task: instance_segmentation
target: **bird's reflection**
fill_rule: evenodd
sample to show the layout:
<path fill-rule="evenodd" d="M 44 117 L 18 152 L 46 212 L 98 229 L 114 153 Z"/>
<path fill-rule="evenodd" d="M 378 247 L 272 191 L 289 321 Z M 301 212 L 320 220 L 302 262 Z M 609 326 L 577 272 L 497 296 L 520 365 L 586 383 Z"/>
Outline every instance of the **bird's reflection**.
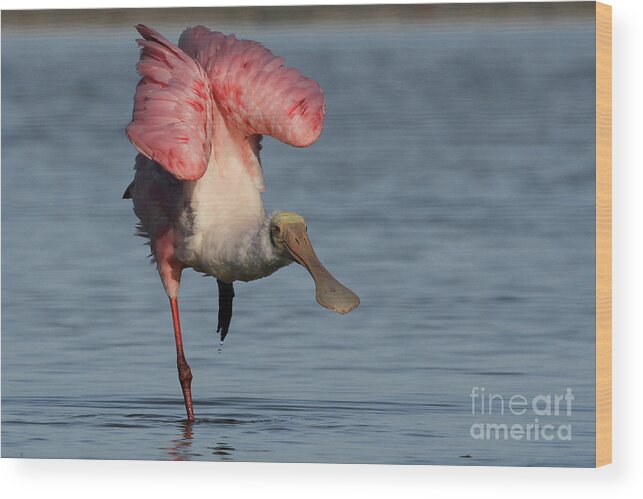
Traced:
<path fill-rule="evenodd" d="M 196 453 L 192 450 L 193 440 L 193 427 L 195 422 L 185 420 L 181 422 L 179 426 L 181 433 L 180 437 L 172 440 L 171 446 L 165 449 L 172 460 L 180 461 L 185 460 L 190 460 L 195 457 L 202 456 L 200 453 Z M 234 460 L 232 455 L 235 450 L 227 441 L 217 441 L 215 445 L 207 448 L 211 450 L 213 456 L 217 456 L 213 459 L 228 461 Z"/>
<path fill-rule="evenodd" d="M 173 460 L 189 460 L 193 455 L 190 450 L 192 445 L 193 437 L 193 422 L 185 420 L 180 424 L 181 432 L 182 432 L 181 437 L 173 440 L 171 447 L 167 448 L 168 454 Z"/>

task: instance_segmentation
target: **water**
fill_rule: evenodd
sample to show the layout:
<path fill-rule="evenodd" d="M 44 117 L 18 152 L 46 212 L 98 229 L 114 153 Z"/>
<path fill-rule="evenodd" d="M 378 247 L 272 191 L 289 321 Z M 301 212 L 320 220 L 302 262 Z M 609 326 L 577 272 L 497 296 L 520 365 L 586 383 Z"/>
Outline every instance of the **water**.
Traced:
<path fill-rule="evenodd" d="M 183 274 L 181 301 L 186 353 L 192 369 L 197 422 L 186 424 L 176 370 L 169 307 L 142 240 L 133 236 L 135 219 L 129 202 L 119 198 L 131 179 L 134 151 L 122 131 L 130 119 L 137 53 L 130 26 L 93 32 L 9 34 L 2 37 L 2 456 L 7 457 L 222 460 L 584 466 L 594 464 L 594 29 L 591 19 L 574 23 L 531 21 L 415 27 L 345 24 L 336 29 L 236 29 L 238 36 L 256 38 L 322 84 L 328 98 L 324 136 L 311 149 L 295 149 L 267 139 L 263 153 L 267 207 L 299 211 L 306 216 L 319 256 L 338 278 L 361 296 L 361 307 L 344 317 L 316 305 L 312 281 L 303 269 L 294 265 L 264 280 L 236 286 L 235 315 L 222 353 L 218 354 L 216 282 L 190 271 Z M 533 422 L 535 416 L 488 418 L 470 411 L 473 387 L 508 396 L 563 393 L 568 386 L 575 396 L 572 415 L 540 419 L 573 426 L 573 441 L 475 440 L 470 435 L 471 424 L 486 422 Z M 183 26 L 164 26 L 163 33 L 175 41 Z"/>

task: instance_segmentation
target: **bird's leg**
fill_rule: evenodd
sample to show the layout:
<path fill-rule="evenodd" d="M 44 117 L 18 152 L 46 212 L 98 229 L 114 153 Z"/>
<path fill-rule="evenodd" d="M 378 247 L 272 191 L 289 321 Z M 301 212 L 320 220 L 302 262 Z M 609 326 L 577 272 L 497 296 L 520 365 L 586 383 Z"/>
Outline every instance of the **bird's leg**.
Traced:
<path fill-rule="evenodd" d="M 177 354 L 177 364 L 180 383 L 182 388 L 187 415 L 189 421 L 194 421 L 193 407 L 191 393 L 192 374 L 184 355 L 178 307 L 178 295 L 182 271 L 184 266 L 175 256 L 176 239 L 174 227 L 169 225 L 156 233 L 152 246 L 153 252 L 156 258 L 157 268 L 167 295 L 170 301 Z"/>
<path fill-rule="evenodd" d="M 194 421 L 193 405 L 192 401 L 191 390 L 192 373 L 184 355 L 182 338 L 180 325 L 178 305 L 178 299 L 175 297 L 170 299 L 177 354 L 177 365 L 180 383 L 182 388 L 188 421 Z"/>
<path fill-rule="evenodd" d="M 217 333 L 220 333 L 220 340 L 223 342 L 228 332 L 232 316 L 232 306 L 234 295 L 233 283 L 225 283 L 218 279 L 217 280 L 219 295 L 219 305 L 218 316 Z"/>

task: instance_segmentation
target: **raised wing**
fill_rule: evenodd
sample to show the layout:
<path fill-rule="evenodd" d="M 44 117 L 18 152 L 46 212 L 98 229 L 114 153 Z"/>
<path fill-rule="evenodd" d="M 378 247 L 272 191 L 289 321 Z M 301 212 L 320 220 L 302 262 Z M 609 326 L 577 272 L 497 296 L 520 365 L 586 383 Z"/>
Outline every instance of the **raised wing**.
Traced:
<path fill-rule="evenodd" d="M 297 69 L 285 67 L 283 58 L 275 56 L 258 42 L 247 40 L 237 40 L 234 35 L 224 35 L 201 26 L 184 30 L 179 42 L 179 47 L 198 62 L 206 70 L 219 108 L 227 120 L 245 135 L 269 135 L 285 143 L 298 147 L 305 147 L 316 141 L 322 131 L 325 111 L 323 91 L 317 82 L 302 75 Z"/>
<path fill-rule="evenodd" d="M 129 138 L 139 152 L 158 163 L 175 177 L 182 180 L 197 180 L 205 173 L 211 152 L 213 113 L 213 93 L 208 78 L 203 69 L 195 60 L 155 31 L 142 25 L 136 25 L 143 39 L 137 40 L 142 49 L 137 69 L 141 76 L 135 93 L 133 118 L 126 130 Z"/>

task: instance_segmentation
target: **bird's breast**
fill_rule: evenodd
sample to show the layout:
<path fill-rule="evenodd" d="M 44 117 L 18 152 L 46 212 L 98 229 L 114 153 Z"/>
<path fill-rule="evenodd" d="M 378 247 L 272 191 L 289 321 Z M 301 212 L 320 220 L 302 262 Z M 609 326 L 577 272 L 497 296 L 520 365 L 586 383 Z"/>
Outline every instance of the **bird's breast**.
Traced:
<path fill-rule="evenodd" d="M 276 271 L 265 256 L 269 248 L 264 248 L 260 235 L 261 231 L 266 229 L 266 218 L 261 195 L 254 181 L 242 164 L 236 164 L 230 160 L 224 165 L 213 161 L 202 178 L 186 185 L 185 198 L 186 209 L 180 221 L 183 240 L 179 253 L 179 258 L 188 265 L 199 271 L 229 282 L 236 280 L 254 280 Z"/>

